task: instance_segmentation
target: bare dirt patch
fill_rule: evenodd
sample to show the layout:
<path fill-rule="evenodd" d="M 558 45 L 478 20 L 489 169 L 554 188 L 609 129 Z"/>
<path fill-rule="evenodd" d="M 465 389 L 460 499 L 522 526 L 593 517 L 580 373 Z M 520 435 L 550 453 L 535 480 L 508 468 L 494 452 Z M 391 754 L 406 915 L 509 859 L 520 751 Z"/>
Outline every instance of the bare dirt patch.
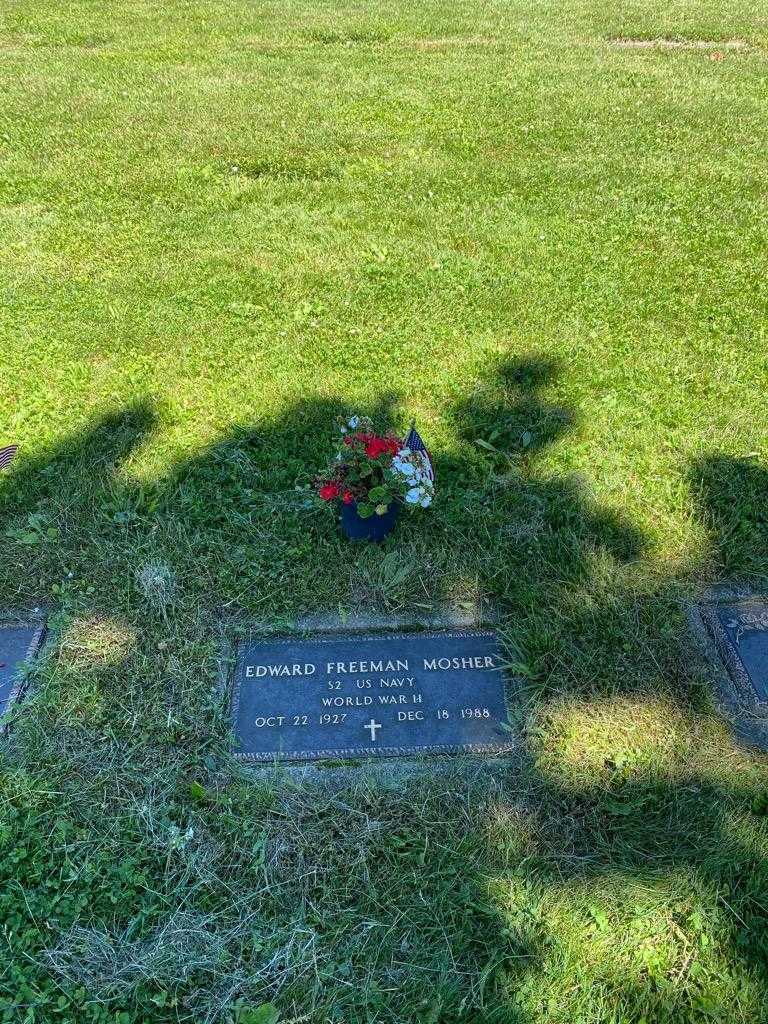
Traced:
<path fill-rule="evenodd" d="M 410 41 L 415 48 L 423 50 L 438 50 L 453 47 L 465 47 L 488 46 L 496 45 L 498 41 L 489 37 L 474 36 L 470 37 L 446 37 L 415 39 Z"/>
<path fill-rule="evenodd" d="M 608 40 L 612 45 L 623 48 L 636 49 L 704 50 L 727 51 L 748 49 L 748 43 L 742 39 L 718 40 L 689 40 L 670 38 L 659 38 L 651 39 L 624 37 L 618 37 Z"/>

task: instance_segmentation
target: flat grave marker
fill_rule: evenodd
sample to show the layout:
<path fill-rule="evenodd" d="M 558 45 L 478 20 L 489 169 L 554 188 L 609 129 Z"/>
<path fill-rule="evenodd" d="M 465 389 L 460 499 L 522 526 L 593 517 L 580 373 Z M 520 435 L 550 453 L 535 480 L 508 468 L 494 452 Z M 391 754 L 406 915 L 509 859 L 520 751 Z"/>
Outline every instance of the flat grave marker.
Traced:
<path fill-rule="evenodd" d="M 44 634 L 44 625 L 40 622 L 23 623 L 19 622 L 0 623 L 0 719 L 5 715 L 20 694 L 22 682 L 22 664 L 33 657 L 39 649 Z"/>
<path fill-rule="evenodd" d="M 249 761 L 338 759 L 448 753 L 498 753 L 515 749 L 514 737 L 507 728 L 507 700 L 502 657 L 496 633 L 482 630 L 448 630 L 436 632 L 369 635 L 341 634 L 304 639 L 297 637 L 274 639 L 252 636 L 239 644 L 233 689 L 232 712 L 236 757 Z"/>
<path fill-rule="evenodd" d="M 749 702 L 768 704 L 768 603 L 754 599 L 734 599 L 713 604 L 706 608 L 704 616 L 729 674 L 738 692 Z"/>

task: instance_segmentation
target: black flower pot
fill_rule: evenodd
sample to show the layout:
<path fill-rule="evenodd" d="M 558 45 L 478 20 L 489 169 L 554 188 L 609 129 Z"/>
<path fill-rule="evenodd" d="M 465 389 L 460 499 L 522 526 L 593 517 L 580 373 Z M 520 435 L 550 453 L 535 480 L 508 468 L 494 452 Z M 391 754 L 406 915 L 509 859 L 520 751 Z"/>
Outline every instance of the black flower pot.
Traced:
<path fill-rule="evenodd" d="M 398 502 L 394 501 L 383 515 L 374 514 L 366 518 L 361 517 L 357 510 L 357 502 L 352 502 L 348 504 L 341 503 L 341 523 L 342 531 L 349 540 L 368 540 L 374 542 L 380 542 L 393 530 L 399 514 L 400 506 Z"/>

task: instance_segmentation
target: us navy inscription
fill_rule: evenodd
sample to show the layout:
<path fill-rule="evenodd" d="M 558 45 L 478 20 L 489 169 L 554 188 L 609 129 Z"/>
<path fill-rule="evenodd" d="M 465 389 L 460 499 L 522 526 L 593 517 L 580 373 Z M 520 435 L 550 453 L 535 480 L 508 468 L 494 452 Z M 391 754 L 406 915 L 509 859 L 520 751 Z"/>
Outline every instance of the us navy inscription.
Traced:
<path fill-rule="evenodd" d="M 232 713 L 237 758 L 259 761 L 392 756 L 422 753 L 490 753 L 511 750 L 514 744 L 504 726 L 507 719 L 503 665 L 497 635 L 488 631 L 449 631 L 368 636 L 342 635 L 304 640 L 293 638 L 274 640 L 251 638 L 240 644 L 233 688 Z"/>

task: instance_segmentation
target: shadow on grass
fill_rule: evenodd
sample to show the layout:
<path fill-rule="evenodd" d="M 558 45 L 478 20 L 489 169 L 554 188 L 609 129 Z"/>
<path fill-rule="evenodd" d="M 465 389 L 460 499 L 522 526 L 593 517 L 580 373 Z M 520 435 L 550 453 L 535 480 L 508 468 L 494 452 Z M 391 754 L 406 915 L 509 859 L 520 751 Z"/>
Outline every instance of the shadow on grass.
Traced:
<path fill-rule="evenodd" d="M 701 656 L 682 635 L 686 624 L 681 605 L 703 575 L 740 583 L 765 593 L 768 539 L 768 472 L 754 461 L 711 454 L 688 468 L 698 518 L 706 525 L 710 538 L 709 562 L 642 594 L 616 584 L 584 608 L 572 607 L 567 591 L 549 596 L 570 610 L 565 628 L 548 639 L 570 653 L 568 672 L 553 686 L 562 659 L 537 645 L 535 625 L 527 631 L 539 691 L 531 703 L 524 778 L 538 834 L 529 851 L 530 873 L 553 898 L 572 903 L 572 964 L 579 971 L 573 947 L 603 946 L 603 963 L 593 963 L 593 974 L 574 976 L 572 1013 L 589 1008 L 580 991 L 588 983 L 599 987 L 612 1015 L 604 1019 L 682 1022 L 731 1019 L 734 1013 L 757 1020 L 768 999 L 768 860 L 764 857 L 768 792 L 761 756 L 752 757 L 712 717 Z M 671 722 L 691 736 L 678 752 L 664 749 Z M 596 735 L 607 751 L 601 764 L 568 753 L 588 753 Z M 659 917 L 645 935 L 645 960 L 640 942 L 644 915 L 652 919 Z M 633 953 L 624 948 L 627 919 L 635 930 Z M 513 882 L 520 875 L 517 866 L 510 873 L 500 870 L 498 880 Z M 500 992 L 514 992 L 517 982 L 507 983 L 499 975 Z M 677 952 L 662 949 L 670 934 Z M 616 643 L 620 636 L 631 637 L 631 644 Z"/>
<path fill-rule="evenodd" d="M 527 753 L 510 781 L 538 826 L 522 858 L 489 842 L 487 871 L 511 887 L 525 877 L 547 894 L 602 877 L 657 881 L 683 871 L 693 874 L 720 909 L 731 908 L 714 931 L 727 960 L 768 997 L 766 928 L 768 873 L 764 859 L 735 826 L 751 816 L 764 795 L 757 782 L 714 779 L 698 769 L 608 762 L 590 778 L 579 777 L 538 740 L 541 720 L 566 706 L 604 708 L 613 700 L 671 702 L 696 729 L 711 720 L 700 682 L 677 638 L 684 622 L 681 601 L 695 585 L 699 566 L 671 579 L 636 584 L 630 574 L 646 550 L 643 535 L 631 522 L 596 505 L 579 479 L 547 476 L 539 468 L 550 446 L 564 442 L 577 420 L 571 411 L 546 402 L 545 392 L 560 370 L 545 357 L 499 364 L 445 414 L 457 440 L 450 453 L 434 453 L 439 496 L 433 515 L 407 521 L 381 549 L 351 549 L 341 541 L 330 518 L 320 518 L 300 486 L 325 460 L 329 427 L 345 402 L 308 397 L 276 420 L 246 425 L 149 486 L 140 486 L 126 469 L 131 454 L 155 428 L 159 416 L 142 403 L 104 420 L 46 459 L 21 462 L 0 491 L 0 530 L 10 529 L 14 541 L 0 605 L 41 600 L 55 583 L 71 609 L 125 614 L 147 626 L 146 657 L 186 619 L 200 628 L 222 606 L 271 620 L 352 598 L 396 602 L 458 600 L 478 592 L 491 597 L 505 614 L 505 640 L 525 679 Z M 435 916 L 434 935 L 402 952 L 401 976 L 422 978 L 426 1021 L 517 1022 L 533 1019 L 530 1004 L 514 1002 L 529 980 L 540 976 L 554 939 L 545 926 L 446 869 L 445 849 L 451 845 L 452 810 L 422 823 L 405 823 L 406 802 L 398 800 L 401 844 L 383 865 L 414 855 L 412 884 Z M 713 562 L 722 573 L 765 581 L 767 472 L 753 462 L 712 456 L 689 470 L 698 515 L 710 530 Z M 692 924 L 690 907 L 674 923 L 694 952 L 672 969 L 649 967 L 638 981 L 611 980 L 607 994 L 626 1020 L 713 1020 L 707 1001 L 718 985 L 691 964 L 709 963 L 699 943 L 707 927 Z M 419 974 L 420 960 L 449 956 L 458 976 L 482 975 L 479 1000 L 469 1006 L 461 991 Z M 165 606 L 153 602 L 142 569 L 167 566 L 170 582 Z M 398 415 L 397 396 L 386 396 L 366 408 L 349 409 L 386 424 Z M 201 705 L 193 706 L 177 734 L 200 736 Z M 396 918 L 405 920 L 415 907 L 407 888 L 394 895 Z M 352 990 L 346 1009 L 367 1019 Z M 360 882 L 368 886 L 376 869 L 365 865 Z M 168 741 L 169 736 L 147 733 L 146 743 Z M 61 531 L 55 543 L 45 533 L 49 527 Z"/>
<path fill-rule="evenodd" d="M 0 492 L 0 528 L 16 531 L 58 529 L 61 537 L 54 543 L 31 543 L 20 574 L 30 600 L 38 600 L 58 574 L 82 577 L 112 606 L 126 594 L 115 583 L 130 580 L 145 561 L 166 560 L 179 580 L 181 593 L 218 605 L 240 606 L 246 614 L 283 615 L 387 592 L 388 603 L 406 604 L 415 592 L 420 601 L 462 599 L 464 587 L 483 591 L 514 611 L 538 606 L 548 586 L 563 592 L 590 581 L 595 557 L 623 561 L 639 557 L 643 539 L 630 524 L 595 507 L 576 479 L 539 479 L 534 472 L 537 456 L 572 427 L 573 415 L 541 400 L 541 390 L 558 370 L 550 361 L 534 359 L 497 367 L 472 398 L 456 404 L 447 414 L 457 438 L 455 451 L 434 455 L 440 496 L 432 513 L 407 519 L 383 549 L 399 583 L 390 587 L 379 550 L 352 549 L 341 540 L 330 516 L 318 513 L 308 491 L 299 489 L 326 460 L 334 418 L 345 402 L 311 397 L 291 407 L 278 421 L 248 424 L 150 484 L 137 484 L 125 463 L 157 425 L 160 417 L 148 406 L 140 404 L 103 419 L 94 428 L 71 439 L 44 460 L 22 460 Z M 386 396 L 369 407 L 356 409 L 384 426 L 397 418 L 397 396 Z"/>
<path fill-rule="evenodd" d="M 696 511 L 710 533 L 713 556 L 719 571 L 728 580 L 752 581 L 754 588 L 765 588 L 768 581 L 768 471 L 753 458 L 737 458 L 714 454 L 698 459 L 689 469 L 689 482 L 696 499 Z"/>

